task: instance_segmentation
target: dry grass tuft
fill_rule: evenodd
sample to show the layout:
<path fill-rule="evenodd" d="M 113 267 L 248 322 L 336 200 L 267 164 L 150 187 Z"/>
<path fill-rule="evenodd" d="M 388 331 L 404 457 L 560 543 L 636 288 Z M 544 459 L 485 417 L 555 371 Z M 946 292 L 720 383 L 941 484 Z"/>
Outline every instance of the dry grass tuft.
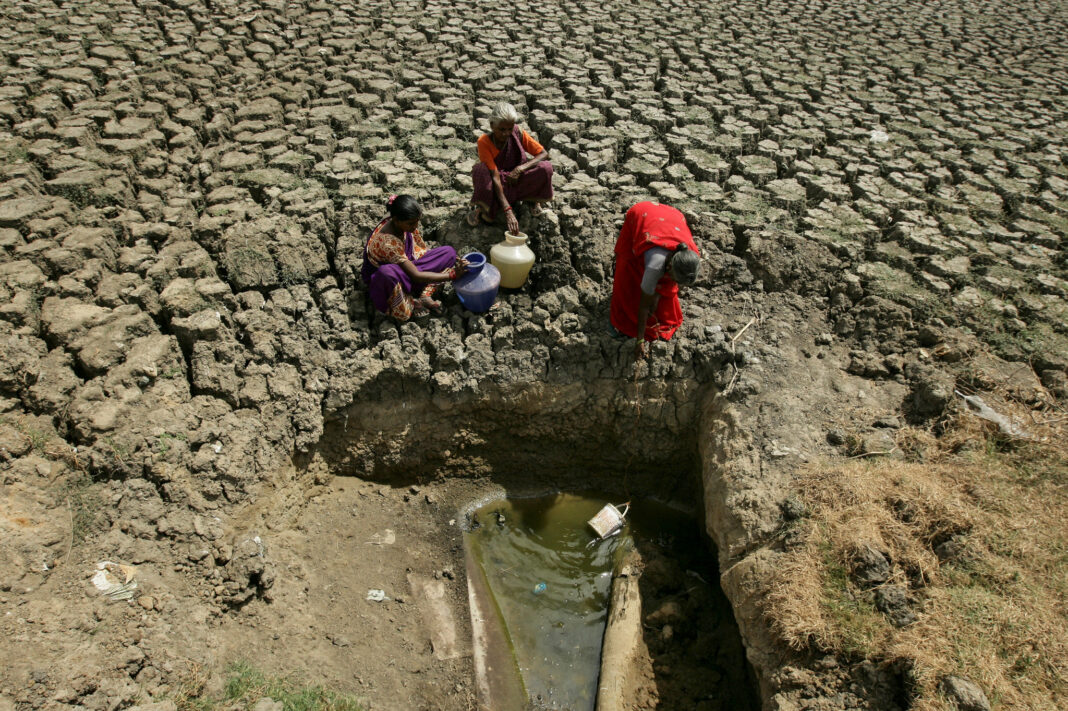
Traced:
<path fill-rule="evenodd" d="M 1034 440 L 1006 440 L 993 425 L 964 412 L 940 425 L 942 437 L 918 430 L 901 431 L 898 444 L 910 460 L 872 459 L 815 463 L 799 476 L 798 486 L 810 513 L 798 526 L 766 598 L 767 612 L 777 634 L 794 649 L 836 653 L 850 657 L 908 661 L 913 673 L 915 710 L 930 711 L 951 709 L 936 687 L 945 674 L 966 676 L 981 686 L 996 709 L 1064 709 L 1068 703 L 1068 418 L 1058 411 L 1035 412 L 1022 405 L 984 394 L 987 403 L 1023 424 Z M 874 589 L 860 585 L 852 575 L 857 550 L 867 545 L 881 551 L 891 563 L 890 579 L 881 584 L 906 586 L 910 607 L 919 619 L 900 629 L 875 607 Z M 956 553 L 940 561 L 934 550 L 949 540 L 957 547 Z"/>

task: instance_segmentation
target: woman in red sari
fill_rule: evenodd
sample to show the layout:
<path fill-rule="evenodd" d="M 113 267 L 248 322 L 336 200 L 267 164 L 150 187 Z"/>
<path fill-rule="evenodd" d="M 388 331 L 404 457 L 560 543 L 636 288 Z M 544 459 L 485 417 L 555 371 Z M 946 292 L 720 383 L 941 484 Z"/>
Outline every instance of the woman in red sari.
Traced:
<path fill-rule="evenodd" d="M 548 152 L 526 132 L 516 126 L 520 116 L 513 105 L 502 102 L 495 107 L 490 124 L 491 132 L 480 137 L 477 143 L 479 159 L 472 171 L 474 191 L 471 211 L 467 217 L 468 224 L 475 227 L 480 219 L 486 223 L 492 223 L 500 209 L 505 212 L 508 231 L 518 234 L 519 228 L 513 207 L 521 201 L 533 204 L 531 215 L 540 214 L 540 205 L 552 199 L 552 167 L 548 159 Z"/>
<path fill-rule="evenodd" d="M 678 295 L 679 285 L 690 286 L 696 281 L 700 262 L 699 252 L 682 213 L 669 206 L 651 202 L 641 202 L 629 209 L 615 247 L 616 260 L 614 282 L 610 308 L 611 323 L 615 330 L 626 336 L 638 339 L 635 349 L 635 358 L 644 358 L 646 341 L 669 340 L 683 320 Z"/>

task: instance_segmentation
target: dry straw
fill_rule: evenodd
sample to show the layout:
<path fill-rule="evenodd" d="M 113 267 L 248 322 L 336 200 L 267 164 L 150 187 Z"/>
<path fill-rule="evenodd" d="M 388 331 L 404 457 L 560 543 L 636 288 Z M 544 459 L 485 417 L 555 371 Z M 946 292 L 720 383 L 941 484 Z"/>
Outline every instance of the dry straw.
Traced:
<path fill-rule="evenodd" d="M 947 673 L 965 676 L 981 686 L 998 709 L 1064 709 L 1068 703 L 1068 535 L 1068 432 L 1058 411 L 1035 413 L 1021 404 L 987 394 L 1007 414 L 1028 422 L 1039 441 L 1021 442 L 1006 438 L 992 425 L 963 412 L 940 424 L 941 437 L 914 428 L 900 431 L 897 444 L 911 459 L 834 460 L 811 464 L 795 482 L 810 514 L 796 523 L 777 573 L 766 591 L 765 612 L 775 633 L 794 650 L 838 653 L 844 657 L 906 662 L 912 673 L 915 697 L 911 708 L 924 711 L 951 709 L 938 690 L 938 683 Z M 905 586 L 916 622 L 900 629 L 874 606 L 874 589 L 860 585 L 852 575 L 857 550 L 866 545 L 881 551 L 892 566 L 886 585 Z M 957 553 L 941 562 L 934 551 L 940 544 L 959 541 Z"/>

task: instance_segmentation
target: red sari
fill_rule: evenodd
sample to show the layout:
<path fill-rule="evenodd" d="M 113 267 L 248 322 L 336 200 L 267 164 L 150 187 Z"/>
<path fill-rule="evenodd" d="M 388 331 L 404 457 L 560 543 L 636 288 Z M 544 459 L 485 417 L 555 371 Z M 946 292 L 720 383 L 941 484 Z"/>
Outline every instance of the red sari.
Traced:
<path fill-rule="evenodd" d="M 678 244 L 683 243 L 699 254 L 691 233 L 681 212 L 667 205 L 643 201 L 629 208 L 615 247 L 616 260 L 614 282 L 610 308 L 611 323 L 620 332 L 632 338 L 637 338 L 637 320 L 641 291 L 640 286 L 644 270 L 644 252 L 652 247 L 659 247 L 674 251 Z M 654 312 L 650 314 L 644 336 L 645 340 L 670 339 L 683 320 L 678 295 L 678 286 L 668 272 L 657 283 L 655 291 L 660 296 Z"/>

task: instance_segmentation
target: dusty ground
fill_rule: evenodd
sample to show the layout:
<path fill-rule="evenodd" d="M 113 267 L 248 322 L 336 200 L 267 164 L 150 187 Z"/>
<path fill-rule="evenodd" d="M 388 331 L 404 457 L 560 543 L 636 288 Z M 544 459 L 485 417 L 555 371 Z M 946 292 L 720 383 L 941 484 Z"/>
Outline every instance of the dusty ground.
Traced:
<path fill-rule="evenodd" d="M 891 449 L 894 424 L 933 425 L 958 405 L 953 386 L 976 369 L 1036 406 L 1068 398 L 1067 276 L 1068 156 L 1064 4 L 728 4 L 582 3 L 552 6 L 409 3 L 139 1 L 1 4 L 0 173 L 0 631 L 0 710 L 70 706 L 112 711 L 177 693 L 199 674 L 211 695 L 236 657 L 355 693 L 373 708 L 472 708 L 470 657 L 435 658 L 417 589 L 441 583 L 466 641 L 454 515 L 462 499 L 506 481 L 547 488 L 594 482 L 700 501 L 766 706 L 900 709 L 904 681 L 873 660 L 796 661 L 827 677 L 796 690 L 775 673 L 790 657 L 769 631 L 751 592 L 776 555 L 769 542 L 784 523 L 795 467 L 814 456 L 872 456 Z M 553 157 L 557 201 L 544 218 L 521 217 L 539 261 L 528 284 L 487 317 L 473 317 L 451 301 L 445 315 L 399 327 L 371 313 L 357 279 L 363 240 L 390 192 L 414 191 L 427 205 L 426 234 L 434 241 L 487 251 L 501 230 L 463 225 L 474 142 L 494 101 L 512 100 Z M 635 378 L 626 347 L 605 334 L 612 243 L 627 205 L 651 197 L 684 209 L 706 257 L 703 279 L 685 295 L 686 324 Z M 137 566 L 138 595 L 130 602 L 106 601 L 89 586 L 94 563 L 105 560 Z M 392 601 L 367 602 L 367 589 L 384 589 Z"/>

